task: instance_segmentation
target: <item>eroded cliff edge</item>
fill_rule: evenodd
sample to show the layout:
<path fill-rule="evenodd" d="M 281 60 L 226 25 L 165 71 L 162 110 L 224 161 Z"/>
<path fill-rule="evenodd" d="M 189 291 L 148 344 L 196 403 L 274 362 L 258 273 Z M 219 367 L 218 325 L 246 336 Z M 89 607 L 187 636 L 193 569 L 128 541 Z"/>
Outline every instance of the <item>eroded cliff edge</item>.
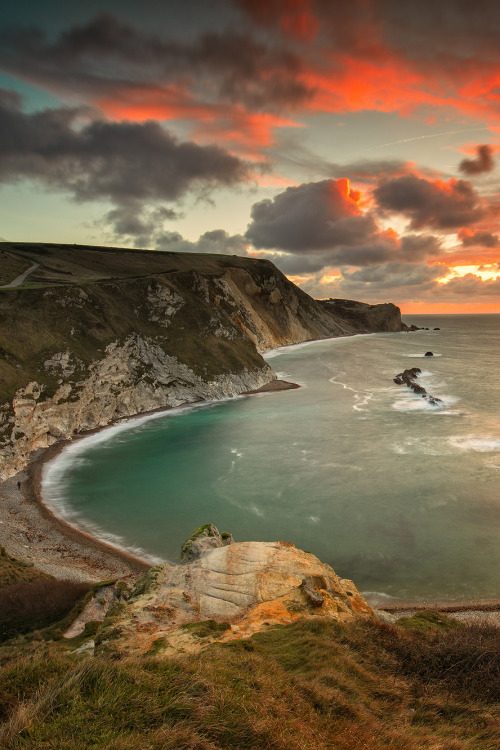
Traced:
<path fill-rule="evenodd" d="M 153 653 L 168 656 L 195 653 L 215 641 L 224 642 L 248 637 L 271 626 L 288 624 L 300 619 L 319 619 L 324 621 L 344 623 L 359 619 L 373 619 L 375 614 L 351 581 L 339 578 L 331 567 L 323 563 L 311 553 L 302 551 L 289 542 L 235 542 L 230 534 L 220 534 L 215 526 L 209 524 L 196 530 L 182 547 L 182 565 L 163 564 L 156 566 L 136 582 L 131 592 L 121 585 L 108 586 L 91 599 L 65 634 L 66 639 L 83 633 L 86 622 L 103 622 L 95 637 L 96 651 L 116 656 Z"/>
<path fill-rule="evenodd" d="M 0 243 L 0 262 L 7 266 L 14 260 L 34 268 L 19 287 L 0 289 L 0 478 L 4 479 L 23 468 L 32 452 L 77 433 L 98 428 L 120 419 L 159 408 L 234 395 L 257 388 L 277 377 L 260 354 L 271 348 L 316 339 L 369 331 L 402 330 L 398 307 L 359 304 L 364 311 L 362 326 L 344 311 L 320 304 L 294 285 L 269 261 L 232 256 L 140 251 L 120 249 L 22 243 Z"/>

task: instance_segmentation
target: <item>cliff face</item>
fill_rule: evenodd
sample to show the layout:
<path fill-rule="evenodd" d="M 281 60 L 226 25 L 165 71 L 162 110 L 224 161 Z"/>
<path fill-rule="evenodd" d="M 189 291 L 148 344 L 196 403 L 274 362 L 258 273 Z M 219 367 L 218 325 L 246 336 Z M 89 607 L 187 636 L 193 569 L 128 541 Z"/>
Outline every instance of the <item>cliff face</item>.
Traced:
<path fill-rule="evenodd" d="M 399 308 L 391 303 L 378 304 L 372 305 L 351 300 L 335 299 L 318 301 L 320 305 L 334 317 L 341 320 L 346 324 L 351 326 L 357 332 L 395 332 L 407 329 L 401 321 L 401 314 Z"/>
<path fill-rule="evenodd" d="M 20 267 L 36 265 L 20 287 L 0 289 L 0 478 L 6 478 L 22 468 L 31 452 L 79 432 L 103 426 L 111 421 L 158 408 L 234 395 L 256 388 L 277 377 L 259 354 L 269 348 L 356 332 L 356 322 L 338 316 L 296 287 L 268 261 L 237 257 L 12 243 L 0 245 L 0 258 L 18 259 Z"/>

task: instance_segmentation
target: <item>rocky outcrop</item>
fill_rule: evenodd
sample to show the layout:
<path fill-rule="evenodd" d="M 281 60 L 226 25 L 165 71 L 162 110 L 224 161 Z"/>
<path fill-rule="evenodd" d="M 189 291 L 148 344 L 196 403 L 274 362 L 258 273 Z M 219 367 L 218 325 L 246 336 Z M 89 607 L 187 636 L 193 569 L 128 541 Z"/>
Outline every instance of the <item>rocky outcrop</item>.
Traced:
<path fill-rule="evenodd" d="M 416 379 L 421 372 L 421 368 L 416 367 L 407 369 L 397 375 L 393 380 L 396 385 L 405 385 L 411 389 L 416 395 L 420 395 L 424 398 L 427 399 L 430 404 L 434 406 L 442 402 L 442 400 L 437 397 L 432 396 L 428 394 L 425 388 L 416 382 Z"/>
<path fill-rule="evenodd" d="M 356 301 L 333 298 L 319 301 L 323 308 L 333 316 L 349 325 L 353 333 L 386 332 L 398 332 L 408 328 L 402 323 L 400 309 L 391 303 L 377 304 L 372 305 Z"/>
<path fill-rule="evenodd" d="M 198 559 L 211 550 L 227 546 L 235 542 L 232 535 L 226 532 L 220 533 L 212 523 L 198 528 L 186 539 L 181 548 L 181 560 L 184 564 Z"/>
<path fill-rule="evenodd" d="M 128 601 L 111 610 L 96 637 L 96 651 L 110 651 L 115 654 L 148 653 L 163 653 L 169 656 L 195 652 L 212 642 L 247 637 L 272 625 L 290 623 L 301 618 L 318 618 L 343 623 L 358 618 L 373 618 L 373 612 L 351 581 L 340 579 L 331 567 L 322 563 L 312 554 L 298 549 L 289 542 L 249 542 L 235 543 L 231 540 L 223 546 L 198 548 L 199 557 L 185 564 L 156 566 L 136 584 Z M 195 532 L 194 537 L 200 540 L 224 541 L 214 526 L 201 527 L 208 533 Z"/>
<path fill-rule="evenodd" d="M 221 256 L 14 243 L 4 243 L 3 252 L 30 264 L 38 263 L 26 286 L 0 290 L 0 479 L 6 478 L 23 468 L 32 452 L 60 440 L 143 412 L 208 399 L 218 399 L 259 389 L 277 377 L 260 355 L 270 348 L 365 330 L 397 330 L 398 309 L 391 305 L 361 306 L 371 309 L 361 328 L 308 296 L 266 260 Z"/>

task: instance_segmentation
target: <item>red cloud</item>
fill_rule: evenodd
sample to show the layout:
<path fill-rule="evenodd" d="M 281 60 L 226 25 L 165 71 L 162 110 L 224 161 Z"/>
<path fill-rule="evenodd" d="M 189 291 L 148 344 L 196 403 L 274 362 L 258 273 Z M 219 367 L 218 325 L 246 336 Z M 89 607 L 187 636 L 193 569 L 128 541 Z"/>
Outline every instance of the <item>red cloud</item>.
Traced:
<path fill-rule="evenodd" d="M 313 12 L 311 0 L 237 0 L 237 2 L 254 21 L 260 25 L 269 27 L 278 26 L 284 34 L 306 42 L 312 42 L 316 36 L 321 22 Z"/>

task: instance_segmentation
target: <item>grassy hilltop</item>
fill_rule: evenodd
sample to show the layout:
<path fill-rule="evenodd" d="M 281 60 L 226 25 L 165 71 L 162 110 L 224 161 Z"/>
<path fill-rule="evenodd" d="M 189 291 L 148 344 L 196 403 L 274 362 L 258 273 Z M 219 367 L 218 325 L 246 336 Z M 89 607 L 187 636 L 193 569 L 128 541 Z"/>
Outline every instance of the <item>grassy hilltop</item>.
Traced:
<path fill-rule="evenodd" d="M 7 750 L 82 750 L 98 748 L 105 750 L 387 750 L 424 750 L 497 750 L 500 725 L 499 645 L 498 628 L 461 624 L 437 613 L 422 613 L 395 626 L 365 621 L 345 626 L 318 620 L 301 621 L 286 627 L 277 627 L 229 645 L 213 645 L 194 658 L 161 659 L 152 652 L 144 658 L 113 659 L 89 655 L 84 646 L 94 637 L 95 629 L 89 622 L 83 635 L 68 641 L 60 638 L 71 617 L 37 631 L 7 638 L 0 646 L 0 748 Z M 24 603 L 36 600 L 24 583 Z M 68 607 L 72 606 L 75 592 L 63 591 Z M 7 600 L 9 589 L 0 589 L 0 604 Z M 207 635 L 200 627 L 200 641 Z"/>

